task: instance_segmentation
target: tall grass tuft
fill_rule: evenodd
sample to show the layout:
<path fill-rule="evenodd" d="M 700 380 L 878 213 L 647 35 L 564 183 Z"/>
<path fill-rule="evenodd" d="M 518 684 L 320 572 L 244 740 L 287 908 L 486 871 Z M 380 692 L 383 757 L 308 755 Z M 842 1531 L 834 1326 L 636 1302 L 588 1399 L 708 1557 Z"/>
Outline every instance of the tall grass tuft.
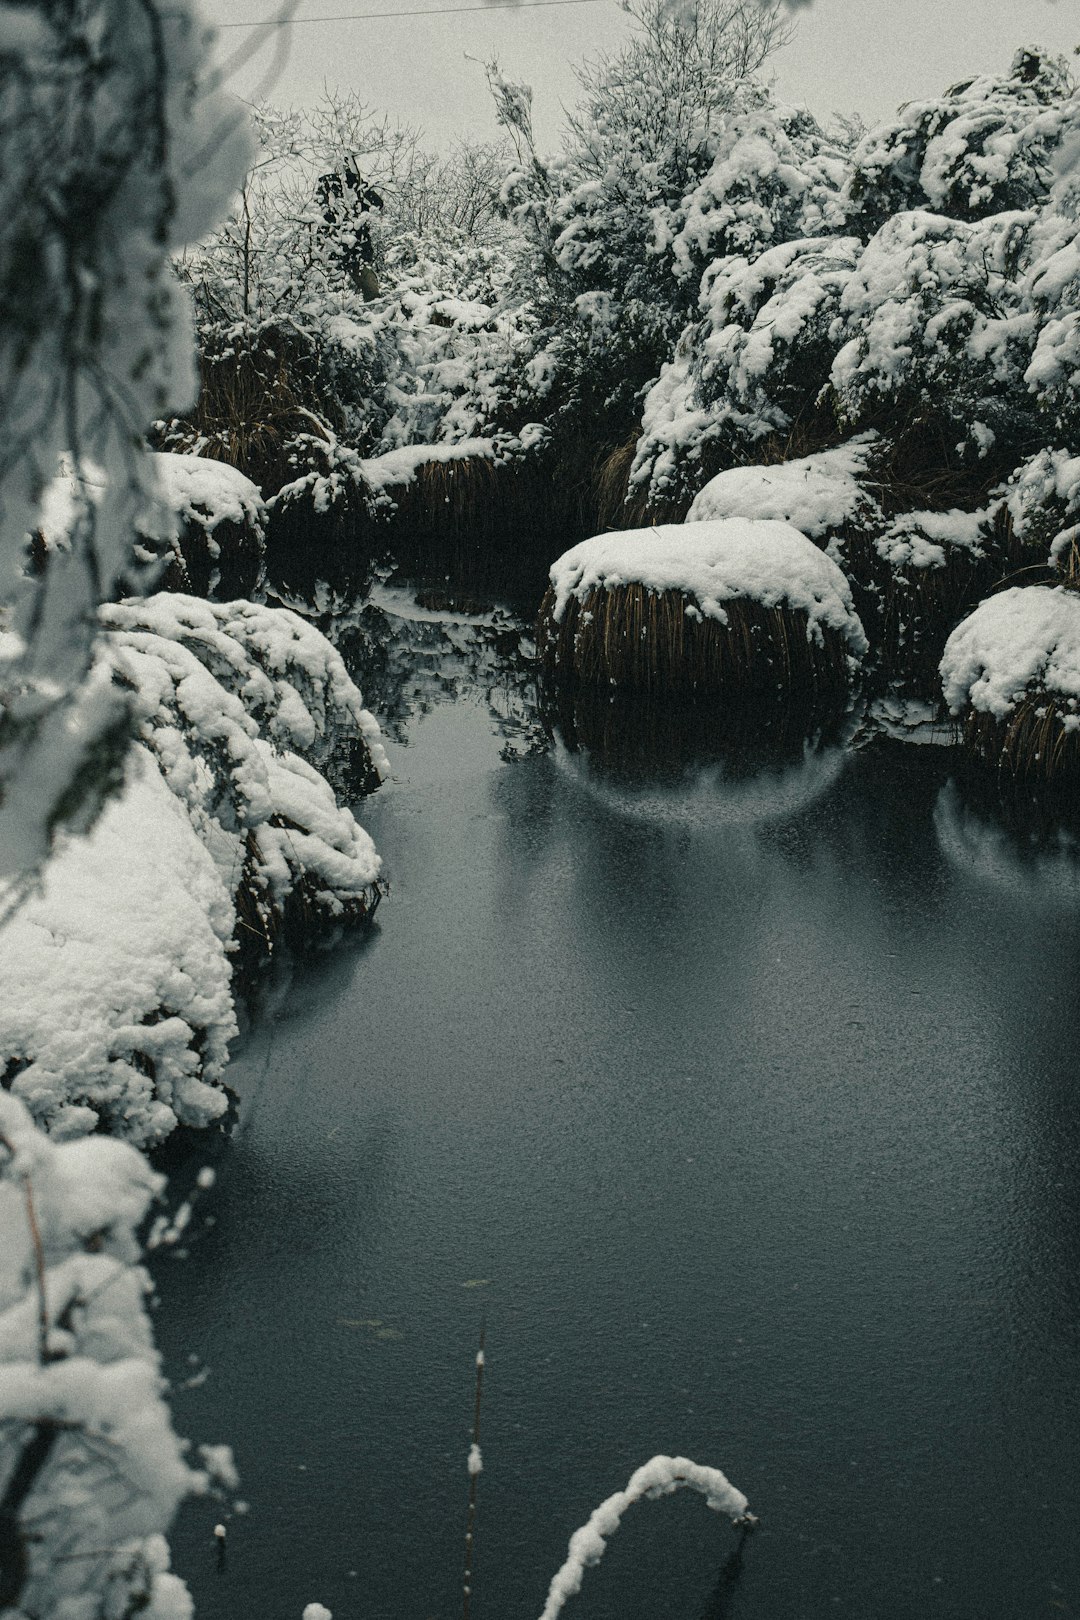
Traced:
<path fill-rule="evenodd" d="M 824 626 L 820 642 L 811 636 L 806 613 L 784 606 L 767 607 L 750 598 L 734 598 L 723 603 L 727 622 L 703 617 L 692 598 L 676 590 L 655 591 L 635 582 L 613 588 L 593 587 L 581 600 L 571 596 L 560 622 L 554 618 L 556 595 L 549 588 L 540 607 L 536 645 L 544 672 L 555 678 L 599 686 L 613 685 L 646 693 L 694 693 L 738 699 L 747 696 L 819 703 L 844 697 L 849 681 L 847 650 L 840 634 Z"/>
<path fill-rule="evenodd" d="M 969 711 L 962 723 L 963 743 L 972 755 L 1018 781 L 1045 785 L 1074 784 L 1080 779 L 1080 727 L 1075 705 L 1071 706 L 1060 696 L 1038 688 L 1028 693 L 1004 719 L 979 711 Z"/>

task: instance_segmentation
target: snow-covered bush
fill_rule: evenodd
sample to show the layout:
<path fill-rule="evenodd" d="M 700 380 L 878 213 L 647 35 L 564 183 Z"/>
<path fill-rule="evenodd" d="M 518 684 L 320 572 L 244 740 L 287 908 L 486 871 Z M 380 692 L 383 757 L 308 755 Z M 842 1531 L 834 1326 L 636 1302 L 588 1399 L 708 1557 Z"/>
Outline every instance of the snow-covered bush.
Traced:
<path fill-rule="evenodd" d="M 874 234 L 894 215 L 912 210 L 943 214 L 957 220 L 975 221 L 999 213 L 1040 205 L 1052 184 L 1055 153 L 1074 114 L 1069 104 L 1074 85 L 1066 61 L 1034 49 L 1017 51 L 1006 76 L 982 75 L 949 88 L 942 97 L 908 103 L 896 118 L 871 130 L 854 151 L 845 194 L 850 221 L 866 238 Z"/>
<path fill-rule="evenodd" d="M 72 1143 L 52 1143 L 37 1130 L 19 1100 L 0 1095 L 0 1223 L 5 1237 L 0 1265 L 0 1479 L 3 1483 L 3 1512 L 0 1518 L 0 1606 L 5 1614 L 50 1620 L 113 1620 L 138 1613 L 148 1620 L 190 1620 L 192 1605 L 184 1583 L 171 1573 L 164 1535 L 181 1498 L 209 1482 L 189 1467 L 171 1425 L 145 1303 L 150 1281 L 140 1266 L 135 1231 L 163 1182 L 131 1146 L 99 1137 Z"/>
<path fill-rule="evenodd" d="M 1030 212 L 996 214 L 970 223 L 915 209 L 892 216 L 866 246 L 841 295 L 833 333 L 837 348 L 830 377 L 842 421 L 853 427 L 881 419 L 880 413 L 932 422 L 975 461 L 996 444 L 1025 444 L 1033 432 L 1034 403 L 1021 383 L 1030 351 L 1033 319 L 1022 303 L 1019 272 L 1033 216 Z"/>
<path fill-rule="evenodd" d="M 677 270 L 673 243 L 686 218 L 685 201 L 712 167 L 729 120 L 744 100 L 755 104 L 763 94 L 746 86 L 782 37 L 777 8 L 735 0 L 704 0 L 676 11 L 656 1 L 630 10 L 639 28 L 620 52 L 580 69 L 581 102 L 569 118 L 564 150 L 556 159 L 541 159 L 532 140 L 529 87 L 509 83 L 492 63 L 488 70 L 499 118 L 518 143 L 519 167 L 508 178 L 503 194 L 530 250 L 526 269 L 539 319 L 531 361 L 519 378 L 518 422 L 540 419 L 567 443 L 583 436 L 594 445 L 621 443 L 638 420 L 641 393 L 657 375 L 693 305 L 694 283 Z"/>
<path fill-rule="evenodd" d="M 716 263 L 703 277 L 700 304 L 703 316 L 682 333 L 674 356 L 644 400 L 642 430 L 630 478 L 630 488 L 644 490 L 651 505 L 684 510 L 710 474 L 726 462 L 762 458 L 770 445 L 782 447 L 800 421 L 814 413 L 835 353 L 834 331 L 843 292 L 858 260 L 859 244 L 853 237 L 803 238 L 769 248 L 752 261 L 740 255 Z"/>
<path fill-rule="evenodd" d="M 875 498 L 872 462 L 876 437 L 870 433 L 831 450 L 777 464 L 733 467 L 715 476 L 697 495 L 687 515 L 687 523 L 728 518 L 777 520 L 788 523 L 835 555 L 830 539 L 880 521 L 880 509 Z"/>
<path fill-rule="evenodd" d="M 991 492 L 990 501 L 1002 503 L 1019 550 L 1026 559 L 1055 565 L 1071 575 L 1077 570 L 1077 546 L 1080 539 L 1080 456 L 1065 450 L 1043 449 L 1022 463 L 1004 485 Z"/>
<path fill-rule="evenodd" d="M 194 385 L 189 307 L 169 268 L 169 251 L 198 238 L 214 224 L 241 177 L 247 150 L 243 118 L 210 73 L 207 40 L 187 0 L 94 0 L 86 7 L 47 11 L 6 7 L 0 27 L 0 388 L 11 427 L 2 476 L 3 516 L 0 525 L 0 610 L 8 617 L 0 684 L 0 875 L 21 874 L 42 860 L 56 825 L 88 823 L 112 780 L 128 727 L 119 694 L 100 683 L 84 684 L 93 655 L 96 605 L 132 567 L 135 522 L 153 491 L 139 439 L 149 422 L 192 397 Z M 38 575 L 26 570 L 27 537 L 37 528 L 41 499 L 65 454 L 77 476 L 77 509 L 67 544 Z"/>
<path fill-rule="evenodd" d="M 386 767 L 378 733 L 340 659 L 318 631 L 291 613 L 241 602 L 221 606 L 181 595 L 165 594 L 106 608 L 99 679 L 120 682 L 130 693 L 143 741 L 128 756 L 122 789 L 86 839 L 65 842 L 46 866 L 42 887 L 6 926 L 0 981 L 0 1051 L 6 1084 L 54 1134 L 73 1135 L 103 1128 L 143 1145 L 160 1141 L 178 1125 L 204 1126 L 226 1111 L 223 1077 L 235 1028 L 236 962 L 265 957 L 281 932 L 308 939 L 370 915 L 378 900 L 379 861 L 370 840 L 336 798 L 322 770 L 358 790 Z"/>
<path fill-rule="evenodd" d="M 834 561 L 789 523 L 730 518 L 601 535 L 574 546 L 552 565 L 549 589 L 539 612 L 538 651 L 546 670 L 564 679 L 645 691 L 688 690 L 733 699 L 747 692 L 810 706 L 829 702 L 845 691 L 868 647 L 846 578 Z"/>
<path fill-rule="evenodd" d="M 1065 776 L 1074 782 L 1080 769 L 1080 595 L 1068 588 L 1037 586 L 1007 589 L 985 600 L 951 633 L 941 663 L 942 692 L 949 710 L 963 721 L 965 743 L 979 756 L 1013 775 L 1051 781 Z"/>

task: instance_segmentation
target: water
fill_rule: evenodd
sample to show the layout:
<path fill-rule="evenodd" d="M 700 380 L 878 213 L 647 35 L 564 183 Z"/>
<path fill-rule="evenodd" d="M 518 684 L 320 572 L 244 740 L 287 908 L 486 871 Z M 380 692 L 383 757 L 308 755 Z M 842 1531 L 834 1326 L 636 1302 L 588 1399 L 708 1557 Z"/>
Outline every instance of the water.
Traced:
<path fill-rule="evenodd" d="M 362 808 L 393 881 L 374 933 L 307 968 L 234 1066 L 242 1113 L 188 1262 L 163 1265 L 159 1333 L 175 1380 L 180 1432 L 234 1444 L 250 1512 L 230 1515 L 227 1567 L 217 1570 L 211 1531 L 223 1508 L 199 1502 L 184 1510 L 173 1547 L 203 1620 L 293 1620 L 316 1598 L 340 1620 L 456 1620 L 460 1585 L 476 1343 L 488 1333 L 473 1620 L 535 1620 L 571 1530 L 654 1452 L 681 1453 L 725 1469 L 764 1521 L 734 1567 L 735 1532 L 691 1494 L 636 1507 L 567 1612 L 598 1620 L 1020 1619 L 1080 1614 L 1080 1247 L 1076 1033 L 1080 860 L 1067 845 L 1026 841 L 959 792 L 947 751 L 885 742 L 741 765 L 737 758 L 643 773 L 632 748 L 613 762 L 541 742 L 524 678 L 493 650 L 499 632 L 425 625 L 371 683 L 397 721 L 393 780 Z"/>

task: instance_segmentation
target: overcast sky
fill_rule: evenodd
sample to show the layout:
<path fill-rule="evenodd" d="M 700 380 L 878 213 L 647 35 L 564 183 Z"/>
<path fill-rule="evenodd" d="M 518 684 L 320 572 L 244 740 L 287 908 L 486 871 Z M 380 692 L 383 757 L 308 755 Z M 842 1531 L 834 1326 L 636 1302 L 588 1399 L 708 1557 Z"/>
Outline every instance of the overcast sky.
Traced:
<path fill-rule="evenodd" d="M 535 87 L 534 114 L 542 145 L 556 145 L 562 104 L 574 101 L 573 65 L 585 56 L 616 47 L 630 26 L 614 0 L 588 0 L 584 3 L 530 8 L 325 22 L 309 21 L 284 31 L 290 44 L 285 64 L 267 95 L 281 103 L 305 104 L 318 97 L 324 83 L 358 92 L 367 102 L 425 130 L 433 147 L 463 133 L 490 137 L 495 131 L 481 67 L 465 57 L 497 55 L 508 77 L 527 80 Z M 888 115 L 903 101 L 937 93 L 949 83 L 978 71 L 1003 71 L 1018 45 L 1034 43 L 1067 54 L 1080 42 L 1080 10 L 1072 0 L 816 0 L 793 15 L 795 40 L 772 60 L 771 71 L 780 97 L 809 106 L 816 114 L 859 111 L 871 122 Z M 449 0 L 299 0 L 300 19 L 445 5 Z M 203 0 L 204 13 L 215 23 L 234 23 L 275 14 L 274 0 Z M 275 46 L 267 42 L 253 61 L 232 76 L 237 92 L 250 96 L 266 85 Z M 221 34 L 223 52 L 232 53 L 251 37 L 245 29 L 231 26 Z"/>

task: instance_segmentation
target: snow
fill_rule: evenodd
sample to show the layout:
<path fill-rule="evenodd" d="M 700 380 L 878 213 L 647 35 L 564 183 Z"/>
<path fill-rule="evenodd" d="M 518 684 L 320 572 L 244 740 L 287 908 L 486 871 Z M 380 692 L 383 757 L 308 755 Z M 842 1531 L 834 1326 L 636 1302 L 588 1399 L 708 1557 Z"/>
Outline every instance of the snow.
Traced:
<path fill-rule="evenodd" d="M 482 1454 L 478 1444 L 474 1443 L 470 1446 L 467 1462 L 467 1470 L 470 1477 L 478 1476 L 483 1470 Z"/>
<path fill-rule="evenodd" d="M 726 469 L 704 486 L 689 509 L 687 523 L 728 518 L 779 520 L 790 524 L 811 539 L 820 540 L 874 509 L 873 498 L 868 491 L 870 461 L 876 437 L 870 433 L 837 448 L 807 457 L 767 466 L 755 465 Z"/>
<path fill-rule="evenodd" d="M 853 658 L 861 657 L 867 649 L 866 637 L 852 603 L 850 587 L 840 568 L 797 529 L 779 521 L 730 518 L 606 534 L 589 539 L 570 549 L 551 566 L 550 583 L 555 594 L 554 619 L 561 622 L 571 597 L 581 600 L 594 588 L 612 589 L 635 582 L 653 591 L 677 591 L 692 598 L 703 616 L 727 623 L 723 602 L 747 597 L 767 607 L 780 606 L 807 613 L 809 637 L 819 642 L 826 627 L 843 637 Z"/>
<path fill-rule="evenodd" d="M 103 1613 L 101 1594 L 109 1593 L 109 1613 L 145 1613 L 157 1620 L 189 1620 L 192 1608 L 184 1584 L 168 1572 L 168 1550 L 162 1535 L 183 1495 L 205 1489 L 205 1478 L 188 1467 L 171 1424 L 146 1308 L 149 1280 L 140 1266 L 135 1230 L 163 1183 L 133 1147 L 98 1136 L 72 1143 L 51 1142 L 38 1132 L 20 1100 L 0 1094 L 0 1222 L 5 1237 L 0 1259 L 0 1473 L 9 1483 L 40 1425 L 58 1424 L 60 1432 L 27 1497 L 34 1533 L 27 1537 L 28 1567 L 18 1612 L 72 1617 Z M 31 1207 L 41 1241 L 40 1260 L 31 1229 Z"/>
<path fill-rule="evenodd" d="M 1080 706 L 1080 597 L 1062 588 L 1035 586 L 1010 588 L 985 600 L 950 635 L 940 665 L 944 699 L 953 715 L 968 708 L 1004 720 L 1033 689 L 1064 700 L 1072 718 Z"/>
<path fill-rule="evenodd" d="M 976 557 L 983 555 L 983 545 L 987 536 L 988 512 L 982 509 L 971 513 L 952 509 L 945 512 L 922 510 L 902 514 L 892 519 L 874 542 L 877 553 L 894 569 L 909 567 L 920 569 L 944 567 L 950 547 L 965 551 Z"/>
<path fill-rule="evenodd" d="M 266 508 L 258 487 L 240 471 L 226 463 L 189 453 L 151 452 L 151 472 L 164 507 L 183 523 L 193 523 L 211 537 L 219 524 L 226 521 L 252 530 L 261 541 L 265 530 Z"/>
<path fill-rule="evenodd" d="M 705 1497 L 707 1506 L 717 1512 L 725 1513 L 734 1521 L 754 1522 L 748 1514 L 748 1500 L 719 1470 L 696 1463 L 686 1458 L 658 1455 L 635 1471 L 624 1490 L 615 1493 L 596 1508 L 586 1523 L 571 1536 L 567 1558 L 552 1580 L 540 1620 L 555 1620 L 567 1601 L 580 1590 L 586 1568 L 599 1563 L 606 1549 L 607 1540 L 619 1529 L 622 1516 L 630 1506 L 644 1498 L 655 1499 L 683 1487 L 692 1489 Z"/>
<path fill-rule="evenodd" d="M 125 785 L 85 840 L 65 839 L 45 869 L 41 892 L 30 899 L 6 926 L 0 972 L 0 1049 L 8 1062 L 25 1063 L 9 1088 L 59 1139 L 105 1127 L 140 1144 L 162 1140 L 179 1122 L 202 1127 L 223 1114 L 227 1099 L 220 1085 L 235 1027 L 228 945 L 235 921 L 229 889 L 146 747 L 131 750 Z"/>
<path fill-rule="evenodd" d="M 360 462 L 360 469 L 367 486 L 378 493 L 410 483 L 424 465 L 435 462 L 446 463 L 473 458 L 492 459 L 495 453 L 494 439 L 489 438 L 473 438 L 451 443 L 406 445 Z"/>
<path fill-rule="evenodd" d="M 302 1620 L 332 1620 L 332 1615 L 330 1610 L 320 1603 L 313 1602 L 306 1605 L 303 1611 Z"/>

